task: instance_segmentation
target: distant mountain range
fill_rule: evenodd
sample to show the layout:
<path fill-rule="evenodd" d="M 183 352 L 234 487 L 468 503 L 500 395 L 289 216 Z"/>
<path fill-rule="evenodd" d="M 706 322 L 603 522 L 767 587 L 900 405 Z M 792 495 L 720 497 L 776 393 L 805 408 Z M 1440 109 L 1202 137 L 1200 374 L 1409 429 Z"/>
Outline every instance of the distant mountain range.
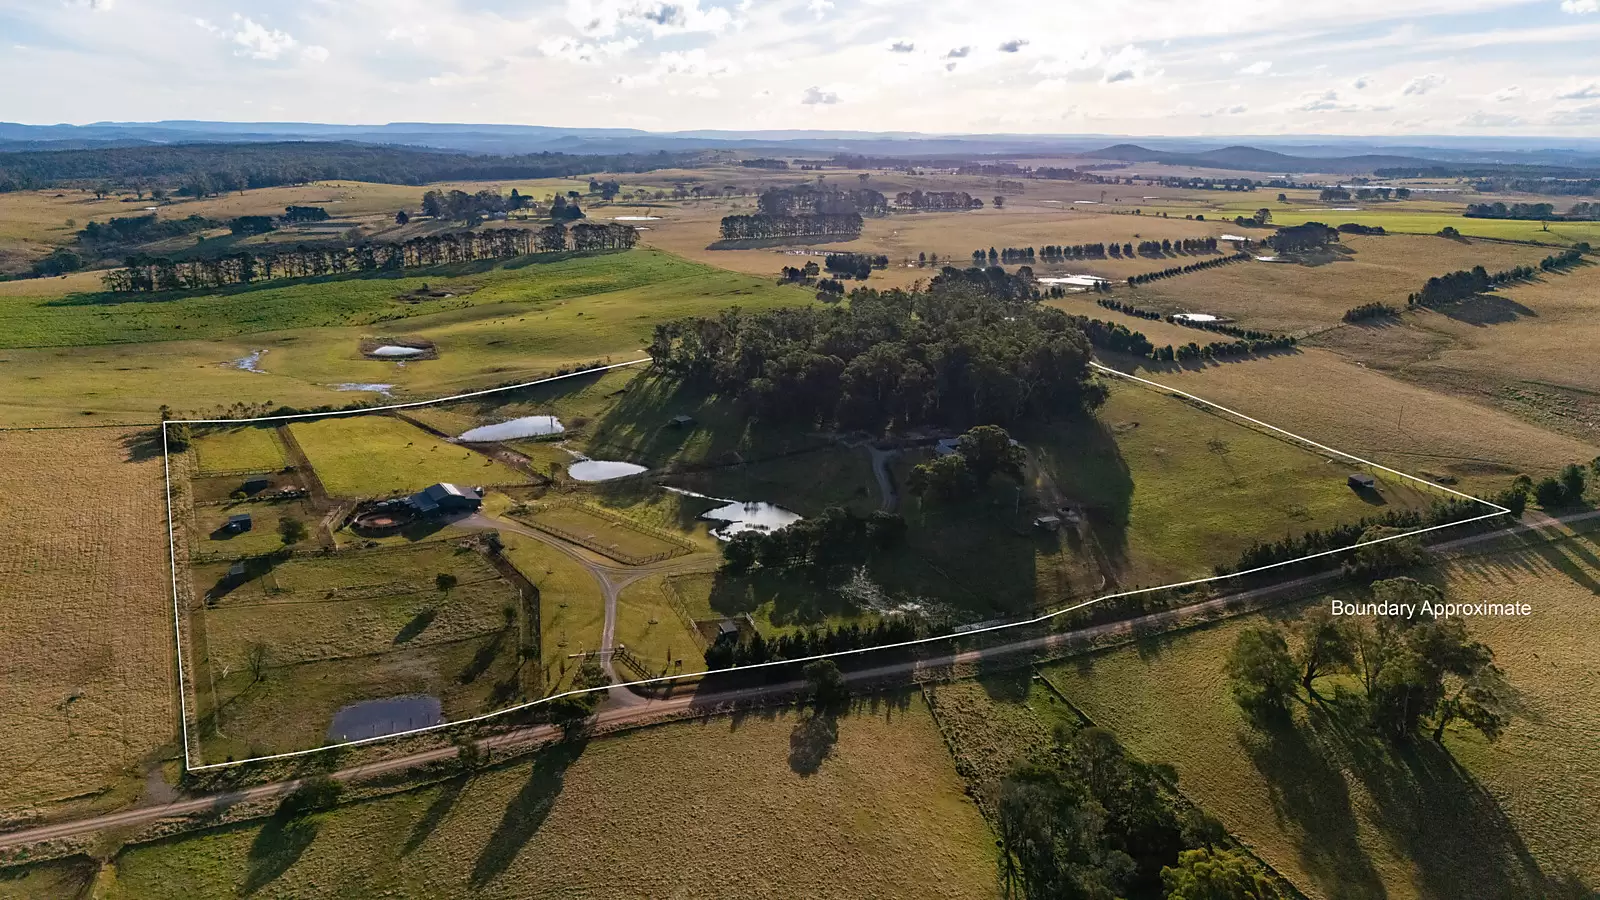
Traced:
<path fill-rule="evenodd" d="M 659 133 L 625 128 L 574 128 L 525 125 L 398 123 L 379 125 L 335 125 L 312 123 L 239 123 L 177 120 L 156 122 L 101 122 L 88 125 L 33 125 L 0 123 L 0 151 L 32 151 L 194 143 L 256 143 L 290 141 L 338 141 L 500 155 L 537 153 L 606 154 L 706 151 L 718 150 L 778 154 L 853 154 L 921 160 L 1036 157 L 1043 154 L 1092 160 L 1151 163 L 1273 174 L 1354 174 L 1380 168 L 1418 168 L 1445 165 L 1527 165 L 1581 169 L 1600 168 L 1600 138 L 1511 138 L 1409 137 L 1403 147 L 1384 139 L 1334 136 L 1237 136 L 1213 140 L 1194 138 L 1138 138 L 1139 143 L 1117 143 L 1114 135 L 946 134 L 812 130 L 727 131 L 697 130 Z"/>

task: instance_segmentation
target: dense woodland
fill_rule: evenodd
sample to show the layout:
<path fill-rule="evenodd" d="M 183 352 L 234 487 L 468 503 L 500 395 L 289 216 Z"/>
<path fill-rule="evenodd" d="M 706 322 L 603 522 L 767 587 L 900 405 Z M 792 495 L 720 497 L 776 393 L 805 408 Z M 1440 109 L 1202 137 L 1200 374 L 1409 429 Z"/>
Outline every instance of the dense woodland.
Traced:
<path fill-rule="evenodd" d="M 856 237 L 860 235 L 863 224 L 862 216 L 855 212 L 838 214 L 794 215 L 729 215 L 720 220 L 720 233 L 723 240 L 765 239 L 782 237 L 823 236 Z"/>
<path fill-rule="evenodd" d="M 902 208 L 916 210 L 962 210 L 982 208 L 984 201 L 965 192 L 951 191 L 924 191 L 917 189 L 912 191 L 898 193 L 895 198 L 895 205 Z"/>
<path fill-rule="evenodd" d="M 433 182 L 559 177 L 594 172 L 641 172 L 683 164 L 685 156 L 666 154 L 571 155 L 555 153 L 491 156 L 342 142 L 285 142 L 277 143 L 205 143 L 96 149 L 0 153 L 0 192 L 72 185 L 104 184 L 119 189 L 165 188 L 186 196 L 202 196 L 228 191 L 341 179 L 382 183 L 417 185 Z"/>
<path fill-rule="evenodd" d="M 760 418 L 811 427 L 859 428 L 880 431 L 932 425 L 962 428 L 977 424 L 1006 424 L 1023 418 L 1067 415 L 1100 405 L 1105 390 L 1090 379 L 1090 344 L 1080 328 L 1066 313 L 1037 304 L 1032 286 L 997 269 L 960 271 L 948 267 L 923 291 L 857 289 L 846 306 L 785 308 L 756 314 L 729 309 L 718 316 L 680 319 L 657 325 L 649 351 L 656 369 L 700 388 L 738 399 Z"/>
<path fill-rule="evenodd" d="M 1548 202 L 1507 204 L 1503 202 L 1468 204 L 1463 215 L 1470 218 L 1480 218 L 1543 221 L 1591 221 L 1600 219 L 1600 203 L 1581 202 L 1572 205 L 1566 213 L 1557 213 L 1553 204 Z"/>
<path fill-rule="evenodd" d="M 317 277 L 357 272 L 389 271 L 489 259 L 503 259 L 531 253 L 630 249 L 638 239 L 636 229 L 619 223 L 596 225 L 582 223 L 569 228 L 553 224 L 537 231 L 513 228 L 476 230 L 424 236 L 396 243 L 366 243 L 348 247 L 299 247 L 255 253 L 246 251 L 206 258 L 178 260 L 144 255 L 129 257 L 124 267 L 107 272 L 103 277 L 106 290 L 117 293 L 144 293 L 241 285 L 283 278 Z"/>
<path fill-rule="evenodd" d="M 770 188 L 758 196 L 758 207 L 763 215 L 776 217 L 826 215 L 847 215 L 853 213 L 869 217 L 883 216 L 889 212 L 888 201 L 882 193 L 869 189 L 837 190 L 804 184 L 791 188 Z"/>

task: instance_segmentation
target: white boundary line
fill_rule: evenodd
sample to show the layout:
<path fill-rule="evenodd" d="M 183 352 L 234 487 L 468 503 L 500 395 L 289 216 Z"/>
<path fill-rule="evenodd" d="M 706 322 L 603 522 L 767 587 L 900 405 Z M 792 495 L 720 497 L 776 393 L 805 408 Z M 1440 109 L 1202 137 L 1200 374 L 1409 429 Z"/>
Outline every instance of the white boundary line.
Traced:
<path fill-rule="evenodd" d="M 1271 430 L 1306 445 L 1491 508 L 1492 512 L 1455 522 L 1431 526 L 1245 570 L 1099 596 L 1074 605 L 1026 619 L 925 638 L 698 673 L 662 676 L 591 688 L 571 690 L 467 718 L 409 730 L 304 749 L 225 762 L 193 766 L 184 693 L 183 653 L 171 500 L 170 464 L 167 468 L 169 547 L 172 572 L 175 639 L 179 660 L 180 710 L 183 716 L 184 763 L 187 771 L 196 772 L 306 756 L 327 751 L 365 745 L 486 721 L 571 696 L 666 683 L 711 675 L 802 664 L 814 661 L 910 647 L 1030 626 L 1109 600 L 1234 579 L 1390 541 L 1498 517 L 1510 513 L 1508 508 L 1323 445 L 1184 391 L 1113 369 L 1091 361 L 1089 365 L 1099 372 L 1137 382 L 1209 406 L 1240 419 Z M 507 391 L 652 361 L 648 358 L 519 384 L 415 402 L 332 412 L 234 419 L 170 420 L 174 423 L 195 424 L 245 423 L 285 419 L 319 418 L 417 407 Z M 167 450 L 165 421 L 163 425 L 163 451 Z"/>

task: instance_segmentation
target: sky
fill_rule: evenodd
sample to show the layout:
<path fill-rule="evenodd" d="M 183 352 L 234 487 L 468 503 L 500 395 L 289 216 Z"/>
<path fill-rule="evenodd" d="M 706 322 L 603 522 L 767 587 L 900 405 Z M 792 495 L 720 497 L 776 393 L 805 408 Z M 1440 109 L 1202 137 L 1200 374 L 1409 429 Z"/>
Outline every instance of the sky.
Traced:
<path fill-rule="evenodd" d="M 838 129 L 964 133 L 1183 135 L 1418 134 L 1600 136 L 1600 0 L 1341 0 L 1337 4 L 1282 0 L 1071 0 L 259 0 L 0 0 L 0 120 L 36 124 L 183 119 L 368 124 L 427 121 L 681 130 Z"/>

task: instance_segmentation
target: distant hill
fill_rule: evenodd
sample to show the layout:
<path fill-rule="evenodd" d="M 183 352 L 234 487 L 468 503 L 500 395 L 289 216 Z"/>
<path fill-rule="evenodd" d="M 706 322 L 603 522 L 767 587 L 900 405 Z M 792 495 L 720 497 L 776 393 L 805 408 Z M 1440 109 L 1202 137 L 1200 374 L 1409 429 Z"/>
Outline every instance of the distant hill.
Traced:
<path fill-rule="evenodd" d="M 1136 144 L 1119 144 L 1096 150 L 1076 154 L 1082 158 L 1256 172 L 1272 174 L 1297 174 L 1312 173 L 1345 174 L 1370 173 L 1379 168 L 1421 168 L 1439 165 L 1436 160 L 1414 157 L 1373 154 L 1336 157 L 1304 157 L 1248 146 L 1232 146 L 1196 153 L 1177 153 L 1150 149 Z"/>

